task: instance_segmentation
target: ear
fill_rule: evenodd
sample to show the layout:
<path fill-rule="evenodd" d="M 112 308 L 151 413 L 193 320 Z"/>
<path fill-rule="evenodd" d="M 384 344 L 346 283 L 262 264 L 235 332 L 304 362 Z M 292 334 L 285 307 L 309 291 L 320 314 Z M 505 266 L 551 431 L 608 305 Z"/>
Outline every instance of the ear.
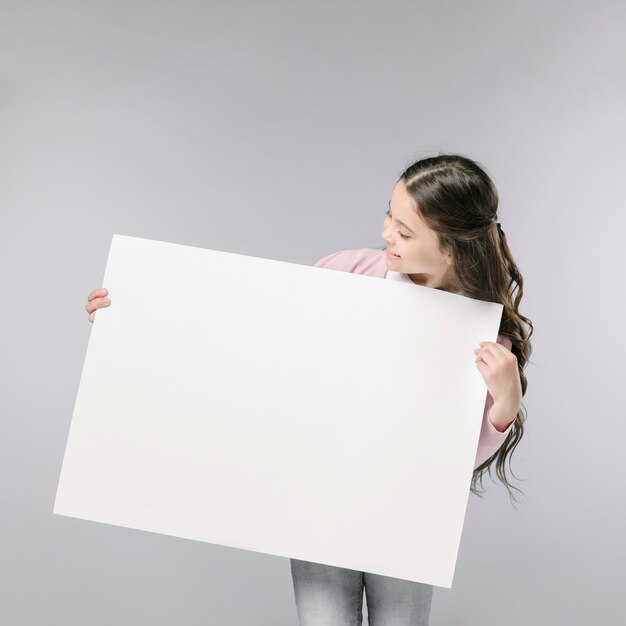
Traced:
<path fill-rule="evenodd" d="M 453 265 L 453 258 L 452 254 L 448 251 L 444 251 L 443 253 L 445 258 L 446 263 L 451 266 Z"/>

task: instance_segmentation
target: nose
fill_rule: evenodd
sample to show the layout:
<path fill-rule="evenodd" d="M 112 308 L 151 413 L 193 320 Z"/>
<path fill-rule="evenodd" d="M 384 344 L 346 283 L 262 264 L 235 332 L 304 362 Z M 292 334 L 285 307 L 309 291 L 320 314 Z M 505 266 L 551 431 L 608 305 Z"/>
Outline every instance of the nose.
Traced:
<path fill-rule="evenodd" d="M 389 246 L 393 246 L 393 237 L 391 236 L 393 231 L 392 231 L 386 227 L 383 227 L 382 234 L 382 238 Z"/>

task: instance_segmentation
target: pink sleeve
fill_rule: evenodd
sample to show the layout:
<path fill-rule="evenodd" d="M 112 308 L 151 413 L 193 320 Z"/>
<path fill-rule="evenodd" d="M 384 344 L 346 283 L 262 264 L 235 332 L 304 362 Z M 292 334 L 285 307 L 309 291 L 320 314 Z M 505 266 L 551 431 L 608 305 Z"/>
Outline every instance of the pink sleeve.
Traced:
<path fill-rule="evenodd" d="M 342 250 L 330 254 L 320 259 L 313 264 L 314 267 L 319 267 L 349 272 L 354 271 L 358 260 L 358 250 Z"/>
<path fill-rule="evenodd" d="M 475 459 L 474 469 L 475 469 L 494 454 L 501 446 L 513 427 L 513 422 L 509 425 L 505 431 L 501 432 L 496 429 L 489 419 L 489 412 L 493 404 L 493 398 L 488 391 L 486 401 L 477 451 Z M 510 350 L 513 343 L 508 338 L 502 335 L 498 335 L 497 342 Z"/>

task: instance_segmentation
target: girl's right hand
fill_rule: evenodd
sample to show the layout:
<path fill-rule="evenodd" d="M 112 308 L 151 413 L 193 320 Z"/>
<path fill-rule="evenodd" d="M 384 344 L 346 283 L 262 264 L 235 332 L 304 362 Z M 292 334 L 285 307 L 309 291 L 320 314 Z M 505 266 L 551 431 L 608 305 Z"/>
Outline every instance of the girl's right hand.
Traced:
<path fill-rule="evenodd" d="M 89 315 L 88 317 L 89 321 L 93 323 L 95 316 L 96 309 L 110 305 L 110 299 L 106 297 L 108 290 L 103 288 L 93 290 L 88 296 L 88 303 L 85 308 Z"/>

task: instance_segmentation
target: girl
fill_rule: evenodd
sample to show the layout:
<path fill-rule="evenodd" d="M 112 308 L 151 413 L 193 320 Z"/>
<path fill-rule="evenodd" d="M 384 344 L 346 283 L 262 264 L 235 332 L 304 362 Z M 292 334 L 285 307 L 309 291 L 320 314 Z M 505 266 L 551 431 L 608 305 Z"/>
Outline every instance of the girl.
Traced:
<path fill-rule="evenodd" d="M 528 385 L 523 370 L 530 356 L 533 324 L 517 310 L 523 294 L 523 280 L 509 249 L 505 235 L 497 219 L 498 196 L 492 180 L 476 162 L 460 155 L 441 155 L 419 160 L 403 171 L 393 189 L 382 230 L 383 248 L 338 251 L 320 259 L 315 266 L 402 281 L 461 294 L 471 298 L 500 303 L 504 308 L 497 342 L 482 341 L 474 350 L 476 365 L 488 388 L 479 442 L 470 490 L 479 496 L 477 484 L 482 488 L 482 476 L 494 463 L 497 475 L 512 496 L 504 466 L 523 436 L 525 416 L 522 399 Z M 367 595 L 369 626 L 428 626 L 433 586 L 395 578 L 299 560 L 290 559 L 297 612 L 301 626 L 358 625 L 362 623 L 363 591 Z M 106 289 L 97 289 L 89 294 L 86 309 L 93 323 L 96 309 L 110 304 Z"/>

